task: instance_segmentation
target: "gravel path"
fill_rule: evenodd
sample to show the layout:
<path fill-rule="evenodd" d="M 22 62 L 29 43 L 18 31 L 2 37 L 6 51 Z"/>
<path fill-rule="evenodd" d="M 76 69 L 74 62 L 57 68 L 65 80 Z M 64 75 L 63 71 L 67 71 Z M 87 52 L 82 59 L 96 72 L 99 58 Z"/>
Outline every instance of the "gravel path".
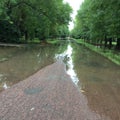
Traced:
<path fill-rule="evenodd" d="M 0 94 L 0 120 L 109 120 L 109 119 L 102 116 L 103 117 L 101 117 L 90 109 L 87 105 L 87 100 L 84 95 L 80 92 L 76 85 L 72 82 L 71 78 L 67 75 L 65 70 L 65 66 L 62 62 L 58 61 L 58 62 L 46 67 L 39 71 L 35 74 L 8 89 L 4 91 Z"/>

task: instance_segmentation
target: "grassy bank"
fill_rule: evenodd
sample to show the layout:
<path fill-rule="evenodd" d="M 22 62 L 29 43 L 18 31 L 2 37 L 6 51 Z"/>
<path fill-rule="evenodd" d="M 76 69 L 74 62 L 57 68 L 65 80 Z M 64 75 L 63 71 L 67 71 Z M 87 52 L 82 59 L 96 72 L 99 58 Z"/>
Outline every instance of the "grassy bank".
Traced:
<path fill-rule="evenodd" d="M 80 39 L 75 39 L 75 41 L 79 44 L 85 45 L 86 47 L 94 51 L 107 58 L 113 62 L 118 65 L 120 65 L 120 53 L 118 51 L 106 49 L 101 48 L 97 46 L 95 46 L 91 44 L 87 43 Z"/>
<path fill-rule="evenodd" d="M 53 40 L 49 39 L 48 38 L 47 43 L 52 44 L 59 44 L 60 42 L 60 40 L 52 39 Z"/>
<path fill-rule="evenodd" d="M 39 44 L 39 45 L 44 43 L 45 45 L 45 43 L 48 44 L 46 43 L 51 44 L 59 44 L 60 42 L 60 40 L 55 39 L 51 39 L 41 40 L 37 38 L 32 39 L 34 40 L 30 40 L 26 41 L 21 39 L 21 42 L 19 43 L 15 42 L 17 43 L 11 43 L 13 42 L 9 43 L 6 43 L 0 42 L 0 46 L 7 46 L 5 47 L 12 46 L 10 47 L 17 46 L 15 47 L 19 46 L 18 47 L 22 45 L 33 44 Z"/>

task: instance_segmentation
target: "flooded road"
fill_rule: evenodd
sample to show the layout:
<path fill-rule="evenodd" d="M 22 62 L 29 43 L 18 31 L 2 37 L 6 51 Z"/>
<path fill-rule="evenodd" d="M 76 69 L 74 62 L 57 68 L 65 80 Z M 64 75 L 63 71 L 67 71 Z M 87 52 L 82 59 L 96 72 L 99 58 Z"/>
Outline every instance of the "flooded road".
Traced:
<path fill-rule="evenodd" d="M 59 60 L 63 60 L 66 65 L 66 68 L 67 72 L 70 76 L 77 87 L 87 100 L 87 104 L 91 110 L 98 114 L 102 117 L 102 116 L 106 116 L 110 120 L 119 120 L 120 118 L 120 67 L 114 64 L 108 60 L 101 56 L 91 51 L 83 46 L 74 43 L 70 44 L 63 44 L 59 46 L 51 46 L 39 48 L 30 47 L 24 49 L 18 48 L 6 48 L 0 48 L 0 56 L 1 60 L 0 65 L 0 79 L 1 91 L 3 88 L 5 89 L 9 87 L 13 84 L 27 77 L 43 67 L 48 65 L 59 59 Z"/>
<path fill-rule="evenodd" d="M 76 74 L 74 70 L 74 66 L 72 57 L 73 49 L 71 45 L 72 44 L 68 44 L 67 48 L 64 52 L 60 54 L 56 54 L 55 56 L 56 60 L 62 60 L 66 65 L 66 71 L 68 75 L 70 75 L 71 78 L 74 84 L 78 85 L 79 79 L 78 79 Z"/>
<path fill-rule="evenodd" d="M 96 53 L 91 51 L 83 46 L 82 46 L 75 44 L 71 46 L 73 46 L 73 54 L 72 58 L 73 58 L 74 69 L 76 73 L 79 80 L 78 85 L 78 87 L 82 89 L 83 90 L 83 94 L 87 97 L 89 107 L 97 113 L 98 113 L 101 115 L 105 115 L 109 117 L 110 119 L 111 120 L 119 120 L 120 118 L 120 67 L 116 65 L 107 59 L 101 56 Z"/>
<path fill-rule="evenodd" d="M 63 51 L 67 48 L 67 44 L 65 43 L 64 42 L 64 47 L 62 44 L 58 46 L 35 46 L 37 45 L 22 47 L 24 48 L 20 48 L 12 47 L 14 48 L 8 47 L 0 47 L 0 91 L 1 91 L 8 88 L 14 84 L 17 83 L 22 80 L 33 74 L 42 68 L 50 64 L 54 63 L 55 59 L 55 57 L 54 59 L 55 54 L 65 52 Z"/>

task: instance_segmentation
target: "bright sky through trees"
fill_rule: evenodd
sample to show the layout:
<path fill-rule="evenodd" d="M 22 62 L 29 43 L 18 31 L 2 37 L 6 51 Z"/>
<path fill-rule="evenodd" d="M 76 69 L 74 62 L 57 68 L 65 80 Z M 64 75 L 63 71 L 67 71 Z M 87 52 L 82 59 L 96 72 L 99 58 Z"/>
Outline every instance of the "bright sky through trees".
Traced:
<path fill-rule="evenodd" d="M 76 15 L 77 14 L 77 10 L 81 7 L 80 6 L 84 0 L 65 0 L 63 1 L 68 2 L 73 9 L 73 14 L 71 15 L 73 20 L 72 23 L 71 21 L 69 27 L 70 31 L 74 26 L 74 23 L 73 23 Z"/>

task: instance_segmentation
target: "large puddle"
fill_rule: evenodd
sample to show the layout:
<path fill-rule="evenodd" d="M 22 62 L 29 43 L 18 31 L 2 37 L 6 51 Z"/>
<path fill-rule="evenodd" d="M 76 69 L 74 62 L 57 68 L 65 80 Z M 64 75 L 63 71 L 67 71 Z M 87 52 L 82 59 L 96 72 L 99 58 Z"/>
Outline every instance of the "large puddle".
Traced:
<path fill-rule="evenodd" d="M 74 70 L 74 66 L 72 57 L 73 49 L 71 45 L 72 44 L 68 44 L 67 48 L 64 52 L 60 54 L 56 54 L 55 57 L 58 61 L 59 59 L 63 61 L 66 65 L 66 69 L 68 76 L 69 74 L 71 78 L 75 85 L 76 84 L 77 85 L 79 81 L 79 79 L 78 79 L 76 74 Z"/>
<path fill-rule="evenodd" d="M 20 48 L 0 47 L 0 91 L 1 91 L 8 88 L 14 84 L 19 82 L 19 81 L 23 80 L 29 76 L 33 74 L 42 68 L 50 64 L 54 63 L 55 60 L 54 59 L 55 54 L 59 54 L 65 51 L 67 45 L 65 42 L 63 46 L 63 44 L 54 46 L 38 46 L 32 45 L 34 46 L 27 46 L 23 48 Z"/>
<path fill-rule="evenodd" d="M 68 74 L 71 76 L 73 83 L 75 83 L 83 94 L 85 95 L 88 101 L 88 105 L 90 109 L 101 115 L 101 116 L 104 115 L 110 118 L 110 120 L 119 120 L 120 118 L 120 67 L 114 64 L 108 60 L 101 56 L 91 51 L 83 46 L 72 43 L 70 44 L 64 43 L 58 46 L 54 46 L 38 47 L 33 46 L 22 48 L 0 48 L 0 90 L 8 89 L 10 86 L 24 79 L 37 71 L 45 66 L 46 66 L 52 63 L 57 59 L 63 60 L 66 65 L 66 69 Z"/>
<path fill-rule="evenodd" d="M 104 115 L 108 117 L 112 120 L 119 120 L 120 118 L 120 66 L 118 66 L 114 64 L 110 61 L 99 55 L 98 54 L 91 51 L 83 46 L 77 45 L 78 44 L 73 44 L 72 46 L 74 51 L 73 56 L 74 69 L 76 73 L 79 80 L 78 85 L 83 91 L 83 94 L 87 97 L 88 101 L 88 106 L 97 113 L 101 114 L 99 115 Z"/>

